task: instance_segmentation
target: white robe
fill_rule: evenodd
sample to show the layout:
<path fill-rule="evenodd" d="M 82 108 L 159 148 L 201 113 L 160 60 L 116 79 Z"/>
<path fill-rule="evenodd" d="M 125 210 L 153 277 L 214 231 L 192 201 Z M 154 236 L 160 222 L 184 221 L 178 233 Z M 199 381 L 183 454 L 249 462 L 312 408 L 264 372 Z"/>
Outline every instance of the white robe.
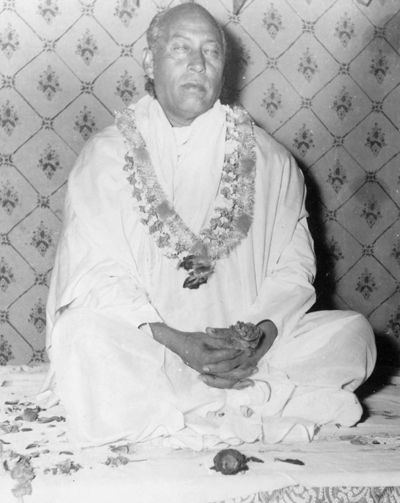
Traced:
<path fill-rule="evenodd" d="M 81 153 L 69 179 L 64 225 L 54 267 L 48 303 L 48 348 L 51 361 L 52 388 L 65 405 L 71 439 L 82 445 L 97 444 L 128 436 L 133 442 L 166 437 L 173 444 L 202 448 L 223 441 L 230 444 L 256 441 L 274 442 L 286 439 L 312 439 L 315 425 L 332 421 L 348 425 L 357 423 L 363 410 L 352 391 L 368 377 L 375 363 L 375 346 L 371 327 L 358 313 L 337 311 L 306 314 L 316 299 L 312 282 L 316 270 L 312 242 L 307 226 L 303 177 L 292 157 L 260 128 L 255 128 L 257 156 L 253 221 L 247 236 L 228 256 L 219 260 L 208 282 L 195 291 L 181 288 L 187 272 L 177 268 L 176 261 L 165 257 L 141 222 L 133 203 L 132 190 L 123 167 L 127 146 L 116 126 L 111 126 L 90 140 Z M 136 104 L 137 123 L 148 147 L 156 174 L 169 200 L 192 231 L 198 233 L 211 216 L 219 186 L 225 146 L 225 113 L 220 103 L 194 121 L 188 129 L 174 132 L 157 101 L 146 96 Z M 206 327 L 226 327 L 239 320 L 257 323 L 266 319 L 272 320 L 278 328 L 278 338 L 260 363 L 254 386 L 243 390 L 222 390 L 209 387 L 200 380 L 197 372 L 183 364 L 179 357 L 153 340 L 148 328 L 137 328 L 145 322 L 162 321 L 175 328 L 186 331 L 204 331 Z"/>

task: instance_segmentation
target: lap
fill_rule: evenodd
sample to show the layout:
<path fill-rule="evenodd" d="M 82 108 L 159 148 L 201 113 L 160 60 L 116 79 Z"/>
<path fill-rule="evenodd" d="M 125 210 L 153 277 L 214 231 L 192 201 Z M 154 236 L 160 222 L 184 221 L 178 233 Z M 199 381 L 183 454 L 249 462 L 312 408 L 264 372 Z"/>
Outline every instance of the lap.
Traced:
<path fill-rule="evenodd" d="M 269 364 L 284 371 L 296 382 L 303 384 L 348 387 L 353 390 L 368 378 L 374 368 L 376 357 L 376 351 L 373 331 L 369 323 L 361 314 L 351 311 L 332 310 L 315 312 L 306 314 L 292 333 L 277 339 L 266 358 Z"/>
<path fill-rule="evenodd" d="M 187 412 L 197 410 L 203 421 L 208 409 L 214 410 L 225 402 L 225 392 L 209 388 L 198 379 L 193 370 L 181 365 L 177 358 L 152 339 L 151 335 L 120 319 L 92 309 L 72 308 L 62 314 L 54 326 L 53 354 L 59 393 L 67 409 L 71 434 L 83 442 L 95 443 L 126 436 L 138 441 L 149 438 L 160 428 L 169 433 L 182 430 Z M 281 415 L 286 402 L 283 392 L 287 387 L 297 387 L 286 415 L 303 417 L 306 409 L 313 420 L 321 422 L 340 419 L 335 408 L 327 410 L 326 404 L 318 405 L 322 396 L 338 397 L 333 401 L 336 405 L 345 401 L 346 408 L 355 403 L 353 395 L 339 388 L 355 389 L 372 372 L 374 347 L 371 328 L 360 315 L 351 312 L 330 311 L 307 314 L 301 321 L 294 332 L 287 337 L 278 339 L 261 363 L 257 387 L 234 393 L 240 403 L 252 404 L 251 394 L 257 396 L 264 416 Z M 271 398 L 259 392 L 265 380 L 271 390 Z M 280 373 L 271 372 L 271 367 L 284 372 L 289 378 L 280 380 Z M 274 396 L 280 405 L 274 408 Z M 227 392 L 227 403 L 233 394 Z M 237 417 L 236 408 L 232 417 Z"/>

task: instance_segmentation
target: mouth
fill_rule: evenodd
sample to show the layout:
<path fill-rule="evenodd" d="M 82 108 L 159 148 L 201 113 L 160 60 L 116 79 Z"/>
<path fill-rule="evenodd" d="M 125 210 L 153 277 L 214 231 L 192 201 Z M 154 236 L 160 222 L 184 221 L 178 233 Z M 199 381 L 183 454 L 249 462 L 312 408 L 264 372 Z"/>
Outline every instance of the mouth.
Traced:
<path fill-rule="evenodd" d="M 181 87 L 188 91 L 200 92 L 204 93 L 207 91 L 205 86 L 199 83 L 195 82 L 188 82 L 184 84 Z"/>

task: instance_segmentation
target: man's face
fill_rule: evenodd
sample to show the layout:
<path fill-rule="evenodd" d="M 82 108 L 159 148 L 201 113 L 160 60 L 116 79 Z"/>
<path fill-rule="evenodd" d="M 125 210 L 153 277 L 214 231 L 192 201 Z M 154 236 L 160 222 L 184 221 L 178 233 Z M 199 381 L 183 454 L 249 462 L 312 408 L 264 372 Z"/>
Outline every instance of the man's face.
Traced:
<path fill-rule="evenodd" d="M 179 12 L 165 21 L 164 32 L 152 56 L 151 69 L 153 75 L 156 95 L 159 102 L 172 125 L 177 126 L 184 126 L 189 124 L 198 116 L 212 107 L 220 95 L 222 83 L 224 63 L 224 55 L 222 39 L 217 26 L 205 14 L 200 11 L 194 9 Z"/>

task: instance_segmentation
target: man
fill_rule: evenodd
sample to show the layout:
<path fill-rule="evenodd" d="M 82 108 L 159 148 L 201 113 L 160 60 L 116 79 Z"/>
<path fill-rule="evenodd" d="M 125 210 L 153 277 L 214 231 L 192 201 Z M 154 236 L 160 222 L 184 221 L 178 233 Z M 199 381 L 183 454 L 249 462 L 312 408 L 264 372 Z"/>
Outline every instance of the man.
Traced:
<path fill-rule="evenodd" d="M 51 363 L 52 388 L 65 405 L 71 438 L 85 446 L 127 437 L 134 441 L 164 438 L 172 444 L 202 448 L 222 442 L 231 443 L 312 438 L 315 425 L 332 422 L 350 425 L 360 420 L 362 409 L 353 392 L 370 374 L 376 361 L 372 329 L 358 313 L 334 311 L 307 314 L 315 299 L 312 283 L 315 271 L 312 241 L 307 227 L 303 178 L 290 154 L 251 121 L 244 109 L 224 106 L 219 102 L 225 58 L 225 39 L 222 31 L 206 9 L 189 2 L 158 14 L 150 25 L 143 69 L 154 86 L 154 97 L 147 96 L 117 116 L 116 123 L 92 139 L 84 148 L 70 176 L 63 229 L 54 268 L 48 304 L 48 346 Z"/>

